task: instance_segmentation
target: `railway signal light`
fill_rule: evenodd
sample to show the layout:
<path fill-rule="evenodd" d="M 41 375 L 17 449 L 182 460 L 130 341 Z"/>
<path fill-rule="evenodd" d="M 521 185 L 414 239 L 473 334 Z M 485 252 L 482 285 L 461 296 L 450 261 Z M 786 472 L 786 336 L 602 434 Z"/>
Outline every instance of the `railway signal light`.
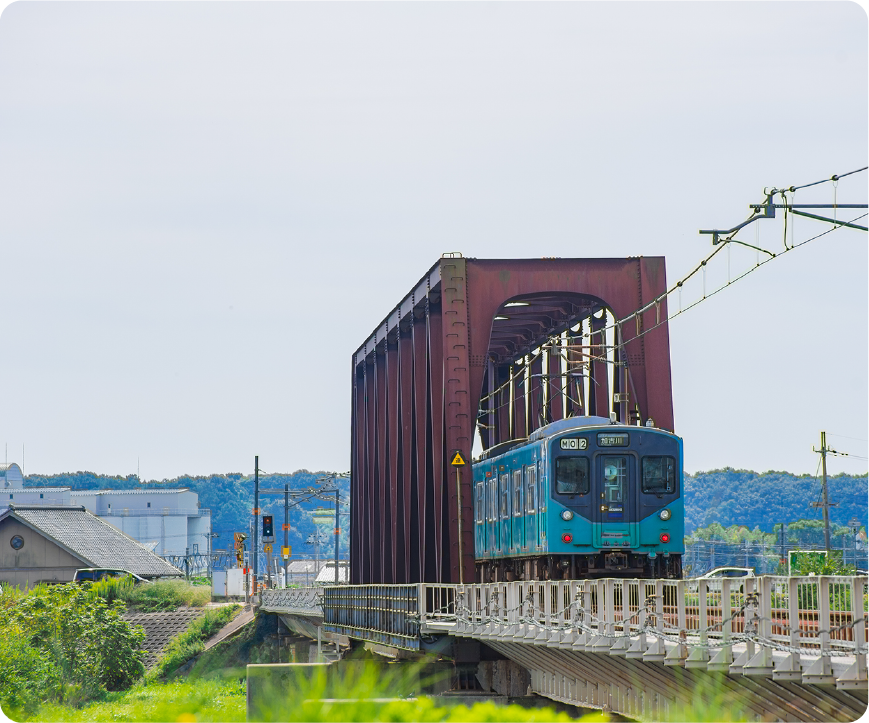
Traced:
<path fill-rule="evenodd" d="M 247 534 L 235 532 L 234 535 L 234 544 L 237 562 L 239 566 L 243 566 L 244 548 L 244 542 L 247 538 Z"/>
<path fill-rule="evenodd" d="M 263 538 L 274 537 L 273 522 L 273 515 L 264 515 L 262 518 L 263 534 Z"/>

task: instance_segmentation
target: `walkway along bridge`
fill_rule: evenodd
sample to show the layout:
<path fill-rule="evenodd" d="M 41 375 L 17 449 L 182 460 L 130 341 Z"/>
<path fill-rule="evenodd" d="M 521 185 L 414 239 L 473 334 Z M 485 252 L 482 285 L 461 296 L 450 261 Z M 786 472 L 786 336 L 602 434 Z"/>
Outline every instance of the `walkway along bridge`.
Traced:
<path fill-rule="evenodd" d="M 263 591 L 260 612 L 277 613 L 292 630 L 314 637 L 347 642 L 395 657 L 443 657 L 466 663 L 480 662 L 475 676 L 483 689 L 494 684 L 483 659 L 509 661 L 526 670 L 530 691 L 557 701 L 611 711 L 637 719 L 660 720 L 671 707 L 724 691 L 727 703 L 759 719 L 795 721 L 848 721 L 860 718 L 867 706 L 867 577 L 764 577 L 743 579 L 528 581 L 465 585 L 445 584 L 357 585 Z"/>

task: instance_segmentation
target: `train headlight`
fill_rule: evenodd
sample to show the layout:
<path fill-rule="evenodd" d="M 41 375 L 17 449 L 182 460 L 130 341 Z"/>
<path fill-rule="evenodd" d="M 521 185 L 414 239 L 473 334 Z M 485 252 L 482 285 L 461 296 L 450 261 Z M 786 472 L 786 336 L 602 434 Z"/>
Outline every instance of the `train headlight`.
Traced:
<path fill-rule="evenodd" d="M 659 514 L 660 519 L 665 520 L 663 521 L 669 520 L 671 516 L 671 512 L 670 510 L 665 508 L 660 511 Z"/>
<path fill-rule="evenodd" d="M 573 519 L 574 515 L 575 514 L 571 511 L 566 509 L 561 512 L 561 518 L 565 521 L 569 521 Z"/>

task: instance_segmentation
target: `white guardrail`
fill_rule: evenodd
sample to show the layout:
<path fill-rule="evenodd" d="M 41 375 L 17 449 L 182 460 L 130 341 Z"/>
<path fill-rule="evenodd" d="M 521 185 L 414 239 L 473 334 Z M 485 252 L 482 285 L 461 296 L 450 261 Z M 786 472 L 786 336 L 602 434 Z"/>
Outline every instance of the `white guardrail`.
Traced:
<path fill-rule="evenodd" d="M 668 580 L 640 580 L 526 581 L 463 585 L 444 584 L 340 586 L 263 591 L 263 610 L 323 616 L 326 629 L 362 639 L 389 640 L 401 647 L 420 649 L 419 640 L 438 633 L 603 653 L 694 668 L 762 676 L 849 688 L 866 686 L 867 610 L 869 578 L 862 576 L 761 577 L 753 578 Z M 834 678 L 831 658 L 843 657 L 848 669 Z"/>

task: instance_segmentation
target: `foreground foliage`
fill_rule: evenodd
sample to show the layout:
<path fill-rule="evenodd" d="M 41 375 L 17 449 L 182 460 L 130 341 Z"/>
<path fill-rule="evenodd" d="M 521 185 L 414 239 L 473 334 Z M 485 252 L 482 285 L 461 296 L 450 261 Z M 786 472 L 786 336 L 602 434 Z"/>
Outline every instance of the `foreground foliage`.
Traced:
<path fill-rule="evenodd" d="M 145 634 L 141 627 L 133 627 L 121 617 L 125 609 L 124 602 L 117 600 L 110 602 L 92 594 L 87 585 L 68 584 L 37 587 L 25 594 L 5 588 L 0 595 L 0 704 L 6 714 L 14 718 L 30 716 L 42 702 L 53 701 L 76 704 L 99 697 L 107 692 L 125 689 L 142 676 L 144 669 L 141 647 Z"/>
<path fill-rule="evenodd" d="M 104 721 L 176 721 L 180 723 L 223 721 L 230 723 L 246 721 L 246 694 L 244 680 L 235 677 L 192 681 L 176 680 L 166 683 L 139 684 L 127 692 L 108 694 L 103 701 L 88 704 L 78 709 L 50 703 L 39 710 L 39 720 L 49 722 L 86 723 Z M 324 702 L 313 698 L 327 691 L 315 682 L 296 691 L 284 704 L 276 706 L 259 719 L 320 722 L 331 721 L 492 721 L 565 721 L 578 720 L 549 708 L 525 708 L 517 705 L 503 706 L 488 702 L 470 706 L 450 706 L 432 698 L 380 703 L 370 699 L 384 691 L 382 684 L 361 690 L 362 681 L 357 681 L 344 691 L 344 700 Z M 745 721 L 749 719 L 728 698 L 723 687 L 710 682 L 697 691 L 694 704 L 672 707 L 665 721 Z M 604 713 L 592 713 L 577 719 L 583 723 L 604 722 L 610 720 Z M 368 699 L 352 699 L 363 691 L 369 695 Z"/>

